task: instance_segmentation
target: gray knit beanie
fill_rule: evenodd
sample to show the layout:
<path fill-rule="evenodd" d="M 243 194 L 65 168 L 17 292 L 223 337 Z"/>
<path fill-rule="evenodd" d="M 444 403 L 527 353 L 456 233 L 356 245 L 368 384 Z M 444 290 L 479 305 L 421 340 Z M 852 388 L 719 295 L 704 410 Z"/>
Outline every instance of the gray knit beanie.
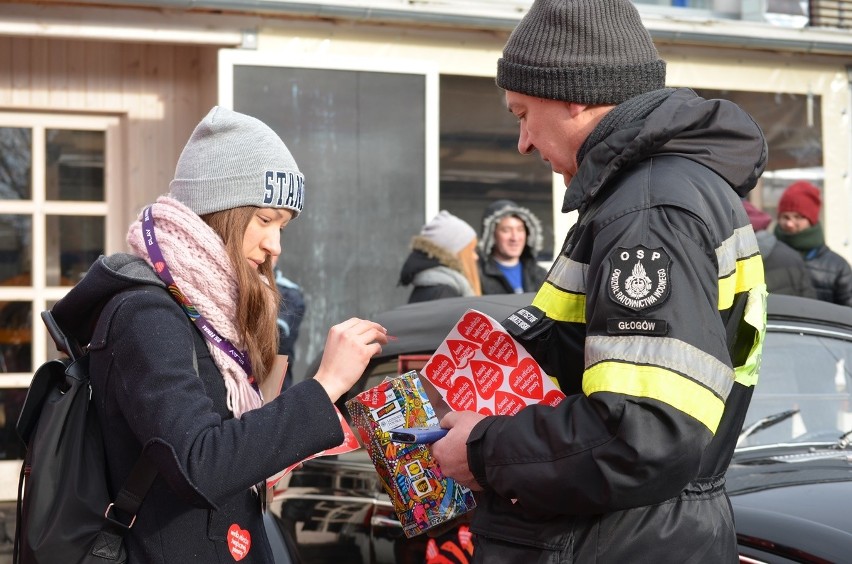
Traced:
<path fill-rule="evenodd" d="M 245 206 L 287 209 L 294 212 L 294 218 L 304 207 L 304 178 L 291 154 L 279 136 L 269 127 L 257 119 L 216 105 L 196 127 L 179 157 L 174 178 L 170 184 L 170 195 L 199 215 Z"/>
<path fill-rule="evenodd" d="M 436 245 L 453 253 L 457 253 L 471 243 L 476 237 L 476 232 L 468 223 L 445 210 L 441 210 L 431 221 L 424 225 L 420 233 L 420 237 L 424 237 Z"/>
<path fill-rule="evenodd" d="M 663 88 L 665 84 L 665 62 L 660 58 L 648 32 L 642 23 L 638 11 L 630 0 L 536 0 L 509 37 L 498 63 L 496 83 L 500 88 L 536 97 L 587 104 L 618 104 L 639 94 Z"/>

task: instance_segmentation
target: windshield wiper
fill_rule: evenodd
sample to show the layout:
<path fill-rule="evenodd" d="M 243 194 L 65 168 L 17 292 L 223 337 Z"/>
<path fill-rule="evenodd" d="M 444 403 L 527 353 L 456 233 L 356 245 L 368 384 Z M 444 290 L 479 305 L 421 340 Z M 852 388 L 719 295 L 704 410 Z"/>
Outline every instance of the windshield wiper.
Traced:
<path fill-rule="evenodd" d="M 836 443 L 835 448 L 840 449 L 846 449 L 850 444 L 850 439 L 852 439 L 852 430 L 850 430 L 841 435 Z"/>
<path fill-rule="evenodd" d="M 748 437 L 758 432 L 775 425 L 797 414 L 800 410 L 796 408 L 767 416 L 760 419 L 742 430 L 738 437 L 737 446 L 738 446 Z"/>

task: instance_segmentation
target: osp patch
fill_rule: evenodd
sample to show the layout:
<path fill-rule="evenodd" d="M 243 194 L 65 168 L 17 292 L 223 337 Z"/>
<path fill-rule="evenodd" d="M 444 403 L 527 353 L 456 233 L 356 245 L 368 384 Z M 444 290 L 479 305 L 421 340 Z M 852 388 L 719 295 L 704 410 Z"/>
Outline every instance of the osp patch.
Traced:
<path fill-rule="evenodd" d="M 651 249 L 640 245 L 629 249 L 619 247 L 609 257 L 611 271 L 608 287 L 609 297 L 615 302 L 625 307 L 638 311 L 656 306 L 664 302 L 670 295 L 670 273 L 671 258 L 663 248 Z"/>

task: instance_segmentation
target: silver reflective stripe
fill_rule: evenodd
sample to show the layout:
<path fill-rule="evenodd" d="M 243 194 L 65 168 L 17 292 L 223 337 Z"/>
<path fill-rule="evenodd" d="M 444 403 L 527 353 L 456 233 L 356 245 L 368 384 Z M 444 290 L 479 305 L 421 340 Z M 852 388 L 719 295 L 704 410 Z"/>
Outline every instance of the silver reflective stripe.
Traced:
<path fill-rule="evenodd" d="M 719 267 L 719 278 L 723 278 L 734 273 L 737 261 L 746 258 L 756 255 L 759 251 L 757 243 L 752 227 L 750 225 L 735 229 L 732 235 L 722 243 L 716 250 L 717 260 Z"/>
<path fill-rule="evenodd" d="M 620 361 L 632 364 L 656 366 L 685 375 L 708 388 L 725 401 L 734 383 L 734 370 L 705 352 L 680 340 L 664 337 L 631 336 L 591 336 L 587 337 L 585 347 L 585 365 L 586 369 L 602 361 Z"/>
<path fill-rule="evenodd" d="M 546 280 L 558 288 L 569 292 L 582 294 L 586 294 L 586 277 L 588 269 L 588 265 L 580 263 L 560 255 L 552 267 Z"/>

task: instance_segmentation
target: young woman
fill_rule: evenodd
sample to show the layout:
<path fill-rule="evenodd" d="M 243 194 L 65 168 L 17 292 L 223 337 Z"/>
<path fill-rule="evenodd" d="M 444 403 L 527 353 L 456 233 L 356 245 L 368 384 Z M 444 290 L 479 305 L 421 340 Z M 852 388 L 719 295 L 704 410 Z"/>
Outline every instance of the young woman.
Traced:
<path fill-rule="evenodd" d="M 52 309 L 58 322 L 80 342 L 89 343 L 93 396 L 104 435 L 110 486 L 115 494 L 143 452 L 159 473 L 125 539 L 130 563 L 240 562 L 244 564 L 273 562 L 262 520 L 264 479 L 315 453 L 341 444 L 344 438 L 333 403 L 356 382 L 371 357 L 387 343 L 386 330 L 374 322 L 353 318 L 331 328 L 317 376 L 294 385 L 276 397 L 262 397 L 260 391 L 270 374 L 277 351 L 278 294 L 272 272 L 280 251 L 280 232 L 301 212 L 304 179 L 284 143 L 270 128 L 253 118 L 217 106 L 198 124 L 180 157 L 170 192 L 143 210 L 126 235 L 132 253 L 101 257 L 78 285 Z M 97 315 L 109 300 L 114 300 L 108 316 Z"/>

